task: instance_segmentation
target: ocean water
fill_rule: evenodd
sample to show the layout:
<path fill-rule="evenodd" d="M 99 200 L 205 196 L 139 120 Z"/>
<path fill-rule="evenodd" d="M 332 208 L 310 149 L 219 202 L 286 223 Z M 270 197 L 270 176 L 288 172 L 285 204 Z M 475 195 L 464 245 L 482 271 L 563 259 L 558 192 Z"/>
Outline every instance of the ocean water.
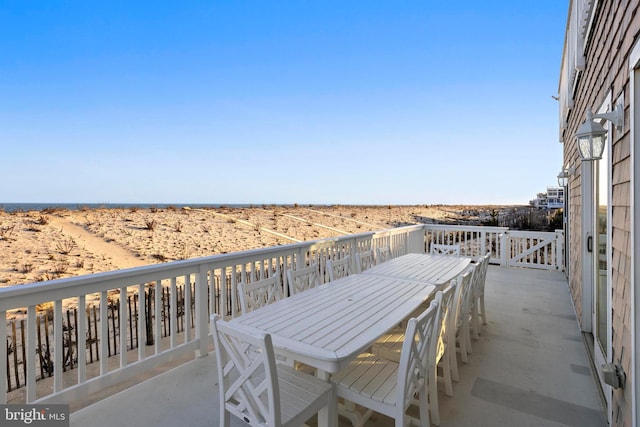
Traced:
<path fill-rule="evenodd" d="M 31 211 L 41 211 L 47 209 L 60 208 L 70 210 L 95 209 L 98 208 L 138 208 L 142 209 L 155 208 L 165 208 L 170 207 L 181 208 L 185 206 L 193 208 L 218 208 L 222 207 L 239 208 L 255 206 L 261 206 L 263 205 L 240 204 L 199 204 L 177 203 L 0 203 L 0 211 L 10 212 Z"/>

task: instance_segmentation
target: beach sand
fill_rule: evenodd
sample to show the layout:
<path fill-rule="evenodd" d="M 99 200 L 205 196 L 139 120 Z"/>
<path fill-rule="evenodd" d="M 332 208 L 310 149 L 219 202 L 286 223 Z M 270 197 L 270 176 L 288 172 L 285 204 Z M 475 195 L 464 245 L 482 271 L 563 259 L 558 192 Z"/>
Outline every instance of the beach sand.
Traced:
<path fill-rule="evenodd" d="M 24 212 L 0 212 L 0 287 L 4 287 L 185 259 L 332 237 L 422 223 L 479 223 L 491 210 L 505 208 L 500 206 L 457 206 L 443 205 L 399 206 L 294 206 L 264 205 L 247 208 L 198 209 L 179 206 L 172 208 L 83 209 L 79 210 L 54 209 Z"/>

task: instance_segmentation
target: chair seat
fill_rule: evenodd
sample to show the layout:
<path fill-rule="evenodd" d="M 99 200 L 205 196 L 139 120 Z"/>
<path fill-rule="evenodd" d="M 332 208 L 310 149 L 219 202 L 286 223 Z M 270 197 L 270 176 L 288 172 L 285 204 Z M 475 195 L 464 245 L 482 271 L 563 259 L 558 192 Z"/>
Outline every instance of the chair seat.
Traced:
<path fill-rule="evenodd" d="M 405 426 L 414 419 L 406 413 L 407 408 L 413 404 L 417 404 L 420 415 L 419 422 L 421 426 L 429 426 L 431 417 L 435 425 L 439 425 L 439 415 L 436 407 L 429 408 L 432 399 L 428 396 L 429 370 L 435 355 L 437 337 L 439 333 L 441 313 L 439 309 L 443 293 L 439 291 L 427 310 L 417 317 L 408 320 L 405 336 L 411 338 L 405 339 L 401 350 L 399 363 L 385 358 L 380 355 L 368 352 L 362 353 L 345 368 L 336 374 L 332 375 L 330 379 L 336 386 L 336 395 L 348 402 L 354 403 L 368 409 L 395 418 L 395 426 Z M 361 425 L 363 420 L 356 420 Z M 432 418 L 429 414 L 431 408 Z"/>
<path fill-rule="evenodd" d="M 377 412 L 392 416 L 396 404 L 397 394 L 396 390 L 399 364 L 372 353 L 362 353 L 345 368 L 336 374 L 331 376 L 331 381 L 336 384 L 337 395 L 358 404 L 366 404 L 371 407 L 370 400 L 379 404 L 372 408 Z"/>
<path fill-rule="evenodd" d="M 383 357 L 388 360 L 399 362 L 401 351 L 405 337 L 405 329 L 401 326 L 397 326 L 384 335 L 372 345 L 372 353 Z"/>
<path fill-rule="evenodd" d="M 280 389 L 280 400 L 282 419 L 283 425 L 295 425 L 294 420 L 304 422 L 313 416 L 317 411 L 317 406 L 322 406 L 321 402 L 326 399 L 326 394 L 331 391 L 333 386 L 328 382 L 317 378 L 311 375 L 303 373 L 290 366 L 279 363 L 277 365 L 278 381 Z M 306 411 L 302 410 L 307 407 Z"/>

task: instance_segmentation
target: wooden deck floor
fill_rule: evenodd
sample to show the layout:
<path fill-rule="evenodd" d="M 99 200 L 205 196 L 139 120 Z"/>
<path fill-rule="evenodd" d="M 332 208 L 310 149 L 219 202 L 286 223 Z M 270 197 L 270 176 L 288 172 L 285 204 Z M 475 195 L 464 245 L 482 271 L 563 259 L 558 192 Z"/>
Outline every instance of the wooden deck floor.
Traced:
<path fill-rule="evenodd" d="M 489 321 L 478 340 L 473 341 L 473 350 L 468 364 L 460 363 L 460 382 L 454 384 L 454 398 L 440 394 L 441 427 L 492 426 L 605 426 L 606 420 L 600 397 L 570 299 L 564 273 L 524 269 L 509 269 L 490 266 L 487 277 L 486 300 Z M 218 396 L 215 384 L 215 353 L 192 361 L 77 411 L 71 415 L 71 425 L 80 427 L 103 426 L 152 426 L 156 427 L 186 425 L 193 427 L 218 425 Z M 392 419 L 375 414 L 366 425 L 378 427 L 393 426 Z M 231 426 L 245 426 L 243 422 L 234 419 Z M 349 422 L 341 418 L 340 425 L 347 426 Z"/>

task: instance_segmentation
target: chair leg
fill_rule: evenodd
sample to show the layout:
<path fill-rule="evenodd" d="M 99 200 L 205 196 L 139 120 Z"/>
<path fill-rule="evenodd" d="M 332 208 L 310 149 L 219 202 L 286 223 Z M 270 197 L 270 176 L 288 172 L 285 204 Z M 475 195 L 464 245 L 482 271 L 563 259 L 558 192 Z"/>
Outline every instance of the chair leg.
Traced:
<path fill-rule="evenodd" d="M 471 326 L 470 321 L 471 323 L 471 319 L 469 319 L 466 323 L 465 335 L 466 341 L 466 350 L 468 354 L 472 354 L 471 334 L 470 330 Z"/>
<path fill-rule="evenodd" d="M 224 404 L 223 406 L 220 413 L 220 426 L 223 427 L 230 427 L 230 417 L 228 412 L 224 409 Z"/>
<path fill-rule="evenodd" d="M 443 357 L 441 362 L 442 368 L 442 376 L 445 387 L 445 394 L 450 397 L 454 395 L 453 390 L 450 359 L 449 353 L 450 351 L 448 348 Z"/>
<path fill-rule="evenodd" d="M 469 329 L 469 320 L 465 319 L 462 323 L 458 337 L 458 342 L 460 350 L 460 356 L 463 363 L 468 363 L 468 359 L 467 354 L 472 353 L 471 346 L 470 334 Z"/>
<path fill-rule="evenodd" d="M 482 320 L 482 324 L 485 325 L 487 324 L 486 312 L 485 307 L 485 302 L 484 295 L 483 293 L 480 297 L 480 308 Z"/>
<path fill-rule="evenodd" d="M 473 305 L 471 313 L 471 329 L 474 341 L 475 339 L 476 341 L 479 337 L 479 324 L 478 307 L 477 302 Z"/>
<path fill-rule="evenodd" d="M 451 376 L 452 380 L 458 382 L 459 380 L 459 375 L 457 363 L 457 353 L 455 345 L 455 338 L 454 336 L 453 343 L 453 348 L 448 352 L 448 356 L 450 359 Z"/>
<path fill-rule="evenodd" d="M 460 330 L 459 336 L 458 336 L 456 341 L 458 346 L 457 348 L 458 350 L 459 348 L 461 361 L 464 363 L 468 363 L 467 351 L 466 344 L 466 338 L 465 340 L 463 329 L 464 329 L 464 325 L 463 325 Z"/>
<path fill-rule="evenodd" d="M 431 374 L 434 378 L 428 378 L 428 403 L 429 409 L 431 416 L 431 422 L 435 425 L 440 425 L 439 409 L 438 402 L 437 379 L 437 366 L 434 366 L 431 370 Z"/>
<path fill-rule="evenodd" d="M 418 403 L 420 414 L 420 418 L 419 423 L 421 427 L 429 427 L 431 424 L 429 412 L 428 397 L 427 385 L 425 384 L 424 390 L 420 393 L 419 400 L 419 405 Z M 397 426 L 397 421 L 396 424 Z"/>
<path fill-rule="evenodd" d="M 465 346 L 468 354 L 474 353 L 471 350 L 471 322 L 472 320 L 470 316 L 469 318 L 464 320 L 463 324 L 465 327 L 461 330 L 464 332 Z"/>

